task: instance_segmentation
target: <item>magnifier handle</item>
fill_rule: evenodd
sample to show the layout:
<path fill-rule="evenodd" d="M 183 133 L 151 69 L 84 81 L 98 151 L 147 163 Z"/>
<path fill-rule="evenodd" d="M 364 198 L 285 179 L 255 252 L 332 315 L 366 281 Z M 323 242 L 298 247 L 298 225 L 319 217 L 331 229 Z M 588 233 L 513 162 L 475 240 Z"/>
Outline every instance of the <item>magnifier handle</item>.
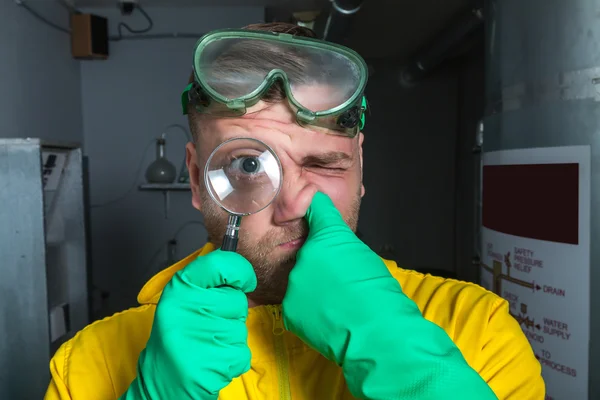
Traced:
<path fill-rule="evenodd" d="M 223 241 L 221 248 L 222 251 L 231 251 L 235 252 L 237 250 L 239 229 L 241 222 L 241 217 L 237 215 L 231 214 L 229 216 L 226 232 L 224 236 Z"/>
<path fill-rule="evenodd" d="M 236 237 L 232 237 L 227 235 L 224 235 L 223 241 L 221 249 L 223 251 L 228 251 L 235 252 L 237 249 L 238 239 L 237 235 Z"/>

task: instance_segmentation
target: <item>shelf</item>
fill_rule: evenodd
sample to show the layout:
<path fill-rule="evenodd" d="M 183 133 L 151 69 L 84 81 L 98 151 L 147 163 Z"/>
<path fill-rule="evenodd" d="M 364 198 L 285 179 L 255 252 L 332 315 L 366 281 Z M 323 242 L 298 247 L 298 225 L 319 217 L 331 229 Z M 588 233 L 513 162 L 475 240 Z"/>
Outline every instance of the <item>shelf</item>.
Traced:
<path fill-rule="evenodd" d="M 139 190 L 150 191 L 161 191 L 164 195 L 164 206 L 165 218 L 168 219 L 168 213 L 170 205 L 170 193 L 173 191 L 190 191 L 191 189 L 189 183 L 182 183 L 160 184 L 143 184 L 139 186 Z"/>
<path fill-rule="evenodd" d="M 139 190 L 156 191 L 187 191 L 191 190 L 189 183 L 173 183 L 169 184 L 143 184 L 139 186 Z"/>

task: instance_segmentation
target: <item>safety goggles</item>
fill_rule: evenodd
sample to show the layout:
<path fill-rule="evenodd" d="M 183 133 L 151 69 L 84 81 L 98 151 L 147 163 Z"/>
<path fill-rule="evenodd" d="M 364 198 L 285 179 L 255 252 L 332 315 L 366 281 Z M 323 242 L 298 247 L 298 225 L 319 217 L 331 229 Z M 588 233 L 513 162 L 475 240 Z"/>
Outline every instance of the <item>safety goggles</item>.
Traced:
<path fill-rule="evenodd" d="M 280 81 L 286 97 L 300 125 L 316 126 L 328 129 L 339 135 L 354 137 L 364 126 L 364 116 L 367 106 L 364 96 L 368 73 L 365 61 L 355 52 L 343 46 L 315 39 L 295 36 L 288 34 L 246 30 L 218 30 L 205 35 L 196 43 L 193 62 L 195 81 L 187 86 L 182 95 L 183 114 L 187 114 L 188 104 L 193 105 L 198 112 L 219 117 L 244 115 L 248 109 L 263 99 L 275 82 Z"/>

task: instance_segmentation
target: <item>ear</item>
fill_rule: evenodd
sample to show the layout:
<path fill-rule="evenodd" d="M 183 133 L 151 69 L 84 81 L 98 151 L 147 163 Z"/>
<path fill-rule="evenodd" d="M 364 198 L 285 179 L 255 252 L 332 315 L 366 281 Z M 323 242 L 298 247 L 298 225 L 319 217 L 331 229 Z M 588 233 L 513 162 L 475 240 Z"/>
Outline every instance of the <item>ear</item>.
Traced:
<path fill-rule="evenodd" d="M 202 181 L 202 169 L 198 165 L 198 158 L 195 143 L 189 142 L 186 146 L 186 163 L 189 173 L 190 181 L 190 185 L 192 193 L 192 206 L 200 211 L 202 203 L 200 193 Z"/>
<path fill-rule="evenodd" d="M 365 187 L 363 183 L 363 150 L 364 136 L 362 132 L 359 132 L 358 146 L 359 148 L 360 167 L 361 179 L 361 197 L 364 197 L 365 193 Z"/>

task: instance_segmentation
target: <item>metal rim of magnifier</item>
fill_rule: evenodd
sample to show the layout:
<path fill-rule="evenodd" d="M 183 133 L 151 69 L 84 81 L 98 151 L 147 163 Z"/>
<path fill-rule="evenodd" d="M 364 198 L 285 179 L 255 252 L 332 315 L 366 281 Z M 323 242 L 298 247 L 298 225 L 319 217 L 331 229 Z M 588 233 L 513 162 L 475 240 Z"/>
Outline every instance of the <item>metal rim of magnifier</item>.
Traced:
<path fill-rule="evenodd" d="M 206 163 L 204 170 L 204 180 L 205 186 L 212 200 L 224 210 L 233 215 L 242 217 L 257 213 L 263 210 L 269 206 L 277 196 L 279 194 L 282 184 L 283 173 L 281 163 L 279 158 L 273 149 L 268 145 L 262 141 L 254 138 L 244 137 L 236 137 L 227 140 L 215 148 L 210 155 Z M 279 184 L 273 198 L 268 203 L 258 210 L 246 213 L 241 213 L 233 211 L 224 206 L 213 194 L 209 187 L 213 187 L 208 180 L 209 167 L 212 159 L 219 149 L 229 143 L 238 140 L 246 140 L 255 142 L 265 147 L 276 159 L 280 175 Z"/>

